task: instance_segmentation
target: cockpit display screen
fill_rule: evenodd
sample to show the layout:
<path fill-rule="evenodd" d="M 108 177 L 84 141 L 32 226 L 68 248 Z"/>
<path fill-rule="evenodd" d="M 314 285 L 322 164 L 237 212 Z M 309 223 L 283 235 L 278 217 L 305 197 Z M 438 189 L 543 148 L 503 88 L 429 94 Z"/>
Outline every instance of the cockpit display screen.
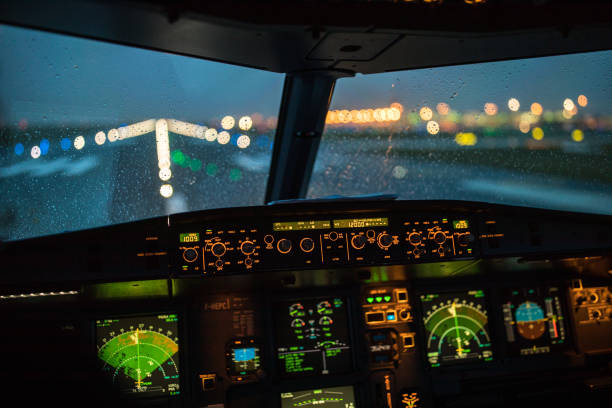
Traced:
<path fill-rule="evenodd" d="M 314 407 L 337 408 L 355 408 L 355 403 L 354 390 L 352 386 L 342 386 L 338 387 L 334 387 L 291 392 L 281 394 L 281 408 L 303 408 Z"/>
<path fill-rule="evenodd" d="M 421 295 L 421 301 L 423 308 L 423 318 L 426 335 L 427 356 L 431 366 L 436 367 L 471 361 L 487 361 L 492 360 L 492 351 L 485 300 L 485 293 L 481 290 L 472 290 L 467 292 L 437 293 Z"/>
<path fill-rule="evenodd" d="M 544 354 L 565 347 L 566 331 L 560 296 L 560 290 L 556 287 L 534 287 L 512 289 L 507 292 L 502 305 L 506 338 L 510 354 L 519 355 Z"/>
<path fill-rule="evenodd" d="M 346 299 L 338 297 L 302 299 L 275 303 L 276 343 L 278 360 L 280 364 L 280 369 L 283 376 L 327 374 L 346 372 L 352 370 L 352 358 L 349 337 Z"/>
<path fill-rule="evenodd" d="M 97 353 L 103 369 L 123 393 L 147 396 L 166 396 L 179 394 L 179 352 L 178 319 L 177 314 L 162 314 L 156 315 L 133 317 L 110 318 L 96 320 L 96 337 Z"/>

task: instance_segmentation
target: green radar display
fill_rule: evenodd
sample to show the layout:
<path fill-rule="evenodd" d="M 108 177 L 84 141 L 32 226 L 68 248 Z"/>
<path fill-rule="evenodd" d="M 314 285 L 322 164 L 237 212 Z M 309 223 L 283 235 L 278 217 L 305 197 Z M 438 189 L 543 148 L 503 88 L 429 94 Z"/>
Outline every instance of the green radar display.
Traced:
<path fill-rule="evenodd" d="M 97 354 L 102 366 L 102 370 L 108 374 L 123 393 L 151 396 L 167 396 L 179 394 L 179 352 L 177 314 L 162 314 L 160 315 L 101 319 L 96 321 L 96 332 Z"/>
<path fill-rule="evenodd" d="M 423 316 L 427 345 L 427 356 L 431 367 L 437 367 L 472 361 L 492 361 L 492 354 L 484 292 L 480 290 L 472 290 L 474 291 L 420 295 L 423 308 Z"/>

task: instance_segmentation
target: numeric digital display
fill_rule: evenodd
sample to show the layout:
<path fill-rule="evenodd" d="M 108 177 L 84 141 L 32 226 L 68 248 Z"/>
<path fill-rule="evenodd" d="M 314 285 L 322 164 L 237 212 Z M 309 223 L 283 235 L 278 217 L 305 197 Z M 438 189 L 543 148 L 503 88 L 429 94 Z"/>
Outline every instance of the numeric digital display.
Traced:
<path fill-rule="evenodd" d="M 330 297 L 327 298 L 302 299 L 277 303 L 274 307 L 275 311 L 277 356 L 283 376 L 326 374 L 345 372 L 352 370 L 351 348 L 349 339 L 347 310 L 345 298 Z"/>

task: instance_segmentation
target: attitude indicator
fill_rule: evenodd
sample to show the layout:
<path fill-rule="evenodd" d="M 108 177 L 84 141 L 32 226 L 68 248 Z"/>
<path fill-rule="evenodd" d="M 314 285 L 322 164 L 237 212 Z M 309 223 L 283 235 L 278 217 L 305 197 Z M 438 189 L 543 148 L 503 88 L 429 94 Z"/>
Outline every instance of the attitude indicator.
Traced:
<path fill-rule="evenodd" d="M 96 339 L 98 357 L 102 364 L 102 370 L 108 374 L 123 393 L 153 396 L 179 394 L 179 345 L 177 321 L 177 314 L 165 314 L 163 315 L 105 319 L 96 320 Z"/>
<path fill-rule="evenodd" d="M 427 355 L 431 366 L 435 367 L 463 362 L 484 360 L 488 361 L 492 360 L 491 340 L 489 334 L 487 312 L 485 306 L 484 292 L 480 290 L 452 293 L 432 294 L 420 295 L 424 313 L 423 317 L 427 340 Z"/>

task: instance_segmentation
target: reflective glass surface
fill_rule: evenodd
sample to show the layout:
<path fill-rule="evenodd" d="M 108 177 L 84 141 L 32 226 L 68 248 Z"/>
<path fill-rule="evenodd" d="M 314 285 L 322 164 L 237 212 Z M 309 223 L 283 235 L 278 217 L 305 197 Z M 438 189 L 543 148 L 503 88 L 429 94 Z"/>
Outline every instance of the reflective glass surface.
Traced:
<path fill-rule="evenodd" d="M 219 207 L 263 204 L 284 77 L 280 74 L 83 39 L 0 25 L 0 207 L 0 240 L 11 240 L 123 222 L 173 213 Z"/>
<path fill-rule="evenodd" d="M 599 52 L 376 74 L 338 80 L 309 189 L 308 197 L 320 197 L 337 194 L 345 195 L 392 193 L 404 199 L 436 199 L 469 200 L 585 212 L 612 214 L 612 51 Z"/>

